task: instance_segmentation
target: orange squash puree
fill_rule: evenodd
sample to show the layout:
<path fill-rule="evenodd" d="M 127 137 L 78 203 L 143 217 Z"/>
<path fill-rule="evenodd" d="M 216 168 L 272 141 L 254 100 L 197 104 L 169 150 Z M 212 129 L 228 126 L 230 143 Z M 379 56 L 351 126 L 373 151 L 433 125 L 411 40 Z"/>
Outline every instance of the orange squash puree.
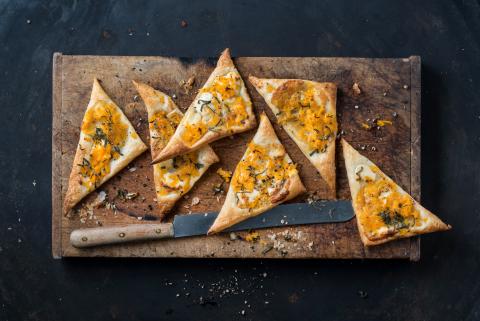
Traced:
<path fill-rule="evenodd" d="M 294 132 L 300 140 L 308 144 L 310 154 L 320 153 L 325 152 L 329 143 L 335 140 L 337 125 L 335 115 L 326 112 L 325 103 L 327 99 L 326 95 L 322 92 L 317 91 L 312 84 L 297 80 L 290 80 L 279 87 L 274 93 L 272 97 L 272 103 L 278 107 L 279 111 L 276 116 L 280 124 L 284 125 L 287 124 L 294 127 Z"/>
<path fill-rule="evenodd" d="M 388 227 L 388 233 L 406 233 L 409 227 L 421 224 L 419 211 L 415 208 L 413 199 L 409 195 L 399 192 L 395 184 L 389 180 L 386 179 L 376 166 L 372 166 L 371 170 L 376 173 L 378 178 L 374 180 L 370 179 L 366 180 L 356 196 L 356 207 L 359 212 L 357 218 L 368 236 L 375 238 L 382 227 Z"/>
<path fill-rule="evenodd" d="M 271 146 L 265 147 L 251 142 L 248 146 L 245 158 L 241 160 L 233 176 L 231 185 L 237 197 L 237 203 L 240 208 L 246 208 L 251 209 L 261 207 L 270 204 L 270 198 L 273 191 L 280 189 L 288 178 L 296 172 L 296 166 L 292 163 L 286 162 L 285 153 L 275 157 L 269 155 L 268 151 L 279 146 Z"/>
<path fill-rule="evenodd" d="M 121 155 L 121 148 L 125 145 L 128 134 L 128 126 L 121 121 L 121 114 L 115 105 L 104 101 L 100 101 L 87 110 L 81 130 L 86 136 L 86 140 L 93 143 L 89 157 L 83 159 L 81 164 L 77 164 L 81 167 L 80 172 L 82 176 L 82 184 L 89 190 L 96 188 L 101 180 L 110 173 L 110 165 L 112 160 L 118 159 Z"/>

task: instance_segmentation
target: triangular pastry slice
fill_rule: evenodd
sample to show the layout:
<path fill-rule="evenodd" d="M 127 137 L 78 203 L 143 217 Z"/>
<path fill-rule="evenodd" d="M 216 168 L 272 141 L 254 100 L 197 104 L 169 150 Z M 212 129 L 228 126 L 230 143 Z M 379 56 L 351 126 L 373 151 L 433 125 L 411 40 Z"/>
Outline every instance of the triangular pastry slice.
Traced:
<path fill-rule="evenodd" d="M 168 144 L 154 159 L 154 163 L 196 150 L 209 143 L 225 137 L 251 129 L 257 124 L 253 113 L 252 104 L 245 85 L 230 56 L 229 50 L 227 48 L 220 56 L 216 67 L 189 107 Z"/>
<path fill-rule="evenodd" d="M 352 200 L 353 207 L 356 214 L 358 228 L 363 244 L 367 246 L 381 244 L 395 239 L 409 237 L 420 234 L 447 230 L 452 227 L 444 223 L 435 215 L 423 207 L 416 201 L 397 184 L 380 170 L 375 164 L 355 150 L 352 146 L 342 139 L 343 150 Z"/>
<path fill-rule="evenodd" d="M 208 233 L 217 233 L 237 223 L 262 213 L 284 202 L 289 200 L 306 191 L 301 181 L 294 163 L 277 137 L 271 124 L 266 115 L 262 114 L 260 118 L 260 124 L 257 132 L 249 144 L 245 153 L 235 169 L 225 201 L 219 214 Z"/>
<path fill-rule="evenodd" d="M 130 122 L 121 110 L 104 91 L 96 78 L 94 80 L 91 96 L 82 122 L 80 136 L 69 180 L 68 187 L 64 202 L 64 213 L 68 212 L 81 200 L 87 195 L 116 174 L 140 154 L 147 150 L 147 146 L 143 143 Z"/>
<path fill-rule="evenodd" d="M 334 192 L 336 187 L 335 162 L 335 143 L 337 132 L 336 109 L 336 96 L 337 88 L 334 83 L 321 83 L 312 81 L 296 79 L 259 79 L 250 75 L 249 80 L 263 97 L 270 108 L 275 115 L 278 121 L 304 154 L 315 167 L 331 189 Z"/>
<path fill-rule="evenodd" d="M 163 161 L 153 165 L 154 175 L 154 180 L 157 202 L 160 207 L 160 213 L 162 220 L 179 198 L 187 193 L 212 164 L 219 161 L 218 157 L 210 146 L 206 145 L 198 150 Z M 164 93 L 153 88 L 144 83 L 133 82 L 144 102 L 147 110 L 150 134 L 150 146 L 153 159 L 161 152 L 168 142 L 184 115 L 170 97 Z"/>

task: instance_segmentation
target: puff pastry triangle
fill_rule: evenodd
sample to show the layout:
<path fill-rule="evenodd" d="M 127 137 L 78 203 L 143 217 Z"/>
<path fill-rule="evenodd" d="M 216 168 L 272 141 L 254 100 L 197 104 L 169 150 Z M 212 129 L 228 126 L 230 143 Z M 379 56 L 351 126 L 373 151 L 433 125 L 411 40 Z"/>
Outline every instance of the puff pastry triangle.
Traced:
<path fill-rule="evenodd" d="M 431 232 L 448 230 L 452 227 L 444 223 L 435 215 L 423 207 L 397 184 L 380 170 L 375 164 L 355 150 L 349 143 L 342 139 L 343 152 L 352 199 L 352 204 L 356 215 L 358 228 L 363 244 L 368 246 L 381 244 L 393 240 Z"/>
<path fill-rule="evenodd" d="M 113 102 L 100 85 L 97 79 L 94 80 L 91 96 L 81 126 L 80 137 L 72 167 L 64 202 L 64 213 L 68 212 L 87 195 L 93 191 L 117 173 L 133 160 L 147 149 L 130 122 L 119 107 Z"/>
<path fill-rule="evenodd" d="M 335 143 L 337 132 L 336 109 L 336 96 L 337 88 L 334 83 L 323 83 L 298 79 L 261 79 L 250 75 L 249 80 L 255 87 L 275 115 L 278 122 L 295 142 L 303 153 L 315 167 L 332 191 L 335 192 L 336 186 L 335 163 Z"/>
<path fill-rule="evenodd" d="M 262 213 L 306 191 L 301 181 L 294 163 L 277 137 L 271 124 L 266 115 L 262 114 L 260 118 L 260 125 L 255 135 L 249 144 L 245 153 L 236 168 L 232 178 L 225 202 L 218 216 L 208 232 L 210 234 L 219 232 L 239 222 Z"/>
<path fill-rule="evenodd" d="M 257 124 L 253 113 L 252 104 L 245 85 L 230 56 L 230 52 L 227 48 L 220 56 L 216 67 L 189 107 L 172 137 L 164 149 L 154 158 L 153 163 L 159 162 L 198 149 L 207 144 L 225 137 L 251 129 Z"/>
<path fill-rule="evenodd" d="M 160 214 L 162 220 L 179 198 L 186 194 L 209 168 L 213 164 L 219 161 L 218 157 L 208 144 L 198 150 L 163 161 L 153 165 L 155 190 L 157 202 L 160 208 Z M 184 115 L 168 95 L 145 84 L 133 81 L 136 88 L 143 100 L 147 110 L 150 135 L 150 148 L 153 159 L 159 154 L 167 144 Z"/>

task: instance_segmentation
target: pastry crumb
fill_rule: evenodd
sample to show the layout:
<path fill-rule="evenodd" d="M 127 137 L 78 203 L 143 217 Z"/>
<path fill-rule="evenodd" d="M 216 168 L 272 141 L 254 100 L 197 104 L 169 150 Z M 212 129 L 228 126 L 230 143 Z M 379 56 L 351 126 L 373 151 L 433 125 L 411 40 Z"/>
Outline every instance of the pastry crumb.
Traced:
<path fill-rule="evenodd" d="M 363 92 L 362 91 L 358 83 L 355 82 L 352 87 L 353 92 L 355 95 L 359 95 Z"/>
<path fill-rule="evenodd" d="M 195 81 L 195 76 L 192 76 L 186 80 L 182 80 L 180 84 L 183 89 L 187 95 L 188 94 L 189 94 L 192 89 L 193 89 L 193 85 Z"/>
<path fill-rule="evenodd" d="M 193 206 L 198 205 L 200 203 L 200 199 L 197 197 L 193 197 L 191 204 Z"/>

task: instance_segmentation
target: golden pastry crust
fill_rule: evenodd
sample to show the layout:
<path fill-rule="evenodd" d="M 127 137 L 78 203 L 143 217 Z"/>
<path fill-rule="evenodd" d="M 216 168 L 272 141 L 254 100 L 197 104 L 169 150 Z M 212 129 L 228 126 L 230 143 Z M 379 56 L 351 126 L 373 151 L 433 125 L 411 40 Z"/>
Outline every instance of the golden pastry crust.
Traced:
<path fill-rule="evenodd" d="M 260 118 L 260 124 L 258 130 L 236 169 L 231 182 L 226 198 L 225 202 L 217 218 L 209 230 L 208 234 L 212 234 L 217 233 L 239 222 L 262 213 L 286 201 L 290 200 L 306 191 L 294 166 L 291 160 L 280 141 L 279 141 L 267 116 L 263 113 Z M 285 171 L 283 177 L 285 181 L 270 192 L 264 196 L 264 201 L 258 206 L 251 207 L 239 205 L 238 192 L 235 191 L 236 177 L 241 175 L 241 171 L 240 167 L 246 165 L 242 163 L 249 158 L 250 153 L 254 153 L 255 149 L 251 149 L 251 146 L 260 146 L 269 152 L 268 156 L 275 160 L 273 166 L 288 167 Z M 247 201 L 256 204 L 258 198 L 262 197 L 262 191 L 259 191 L 254 188 L 250 195 L 254 195 L 252 199 Z M 257 155 L 254 156 L 249 159 L 255 160 Z M 249 198 L 248 194 L 244 194 Z"/>
<path fill-rule="evenodd" d="M 295 79 L 263 79 L 252 76 L 249 76 L 249 80 L 265 100 L 269 107 L 279 120 L 278 115 L 283 114 L 278 105 L 278 101 L 288 99 L 290 96 L 301 93 L 301 89 L 312 88 L 315 96 L 315 101 L 320 101 L 327 114 L 331 115 L 332 128 L 327 139 L 328 143 L 324 144 L 324 150 L 314 152 L 309 144 L 299 133 L 299 128 L 291 121 L 287 121 L 281 124 L 287 133 L 295 142 L 299 147 L 302 152 L 316 168 L 331 190 L 336 193 L 336 176 L 335 155 L 337 127 L 336 116 L 336 98 L 337 86 L 333 83 L 322 83 L 305 80 Z"/>
<path fill-rule="evenodd" d="M 172 160 L 166 160 L 153 165 L 154 175 L 154 181 L 157 197 L 156 197 L 160 210 L 159 214 L 161 219 L 165 218 L 167 214 L 173 207 L 178 199 L 185 195 L 208 169 L 213 164 L 219 161 L 218 157 L 210 146 L 206 145 L 197 151 L 187 154 L 179 159 L 180 166 L 171 167 Z M 132 81 L 143 100 L 147 110 L 149 123 L 151 151 L 153 159 L 160 154 L 172 136 L 183 116 L 182 112 L 168 95 L 145 84 Z M 173 174 L 182 176 L 186 174 L 184 181 L 172 184 L 171 179 Z M 171 186 L 176 187 L 166 194 L 166 186 Z M 183 173 L 185 169 L 181 166 L 191 166 L 187 173 Z M 195 161 L 195 167 L 193 167 L 191 161 Z"/>
<path fill-rule="evenodd" d="M 72 208 L 86 196 L 116 174 L 133 160 L 148 148 L 142 141 L 129 121 L 122 111 L 110 98 L 105 92 L 99 83 L 97 79 L 94 79 L 91 96 L 82 124 L 82 129 L 80 133 L 80 137 L 73 163 L 66 194 L 64 200 L 64 213 L 68 213 Z M 113 126 L 123 126 L 126 133 L 126 137 L 120 152 L 115 155 L 118 157 L 113 159 L 108 163 L 109 169 L 108 172 L 99 166 L 101 173 L 92 186 L 87 180 L 80 164 L 87 164 L 90 166 L 92 147 L 92 139 L 90 135 L 85 134 L 83 128 L 86 124 L 88 113 L 92 113 L 92 108 L 97 108 L 99 114 L 104 109 L 117 114 L 118 122 Z"/>
<path fill-rule="evenodd" d="M 256 126 L 256 120 L 253 111 L 252 104 L 244 83 L 240 75 L 234 65 L 228 48 L 221 54 L 216 67 L 190 106 L 185 115 L 171 139 L 163 150 L 154 158 L 152 163 L 157 163 L 164 160 L 199 149 L 209 143 L 231 135 L 249 130 Z M 217 81 L 221 83 L 222 77 L 233 78 L 238 86 L 238 93 L 234 96 L 227 98 L 231 100 L 236 97 L 240 98 L 243 107 L 241 111 L 245 116 L 240 123 L 229 124 L 223 110 L 225 102 L 217 98 L 217 91 L 215 91 L 218 86 Z M 212 118 L 218 117 L 219 121 L 213 128 L 205 123 L 202 98 L 205 94 L 205 90 L 210 88 L 213 93 L 207 93 L 211 97 L 209 102 L 205 106 L 215 114 Z M 228 108 L 229 112 L 236 119 L 236 112 Z M 187 142 L 184 137 L 191 138 L 191 141 Z M 227 86 L 226 90 L 233 90 Z M 194 135 L 190 135 L 189 129 Z M 202 105 L 200 112 L 199 105 Z M 192 137 L 198 134 L 199 137 Z M 218 102 L 219 107 L 215 105 Z"/>
<path fill-rule="evenodd" d="M 371 246 L 381 244 L 393 240 L 432 232 L 449 230 L 451 226 L 443 222 L 435 215 L 423 207 L 416 201 L 390 178 L 381 171 L 375 164 L 359 153 L 349 144 L 342 138 L 343 152 L 352 199 L 352 204 L 357 217 L 357 224 L 360 236 L 362 241 L 365 246 Z M 374 183 L 380 180 L 393 187 L 393 191 L 405 199 L 412 204 L 412 209 L 418 216 L 417 220 L 421 223 L 402 228 L 401 232 L 397 229 L 386 228 L 387 224 L 377 229 L 378 233 L 374 234 L 367 232 L 366 224 L 370 218 L 364 215 L 362 204 L 359 203 L 358 198 L 359 194 L 364 186 L 370 183 Z"/>

